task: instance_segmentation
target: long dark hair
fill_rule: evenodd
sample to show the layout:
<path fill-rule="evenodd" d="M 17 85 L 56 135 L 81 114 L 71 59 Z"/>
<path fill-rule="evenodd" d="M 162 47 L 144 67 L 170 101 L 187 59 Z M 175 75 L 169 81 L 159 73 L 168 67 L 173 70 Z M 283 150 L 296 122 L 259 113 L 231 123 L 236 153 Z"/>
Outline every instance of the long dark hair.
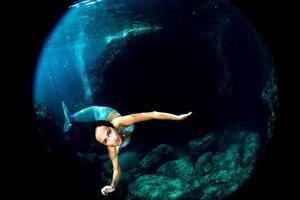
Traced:
<path fill-rule="evenodd" d="M 94 132 L 95 131 L 97 127 L 101 126 L 105 126 L 115 128 L 113 124 L 108 121 L 100 120 L 96 121 L 92 124 L 92 131 Z"/>
<path fill-rule="evenodd" d="M 124 133 L 122 128 L 118 128 L 114 127 L 114 125 L 108 121 L 100 120 L 96 121 L 92 124 L 92 133 L 95 134 L 95 131 L 97 127 L 102 126 L 112 127 L 112 128 L 116 129 L 117 132 L 121 137 L 123 141 L 126 139 L 126 135 L 127 135 L 125 132 Z"/>

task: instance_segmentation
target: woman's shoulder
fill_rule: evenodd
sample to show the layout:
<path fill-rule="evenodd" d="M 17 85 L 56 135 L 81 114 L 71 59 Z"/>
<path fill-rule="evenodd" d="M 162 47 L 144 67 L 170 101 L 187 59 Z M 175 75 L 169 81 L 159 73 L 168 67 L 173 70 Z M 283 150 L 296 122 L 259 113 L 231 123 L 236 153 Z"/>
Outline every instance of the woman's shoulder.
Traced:
<path fill-rule="evenodd" d="M 117 114 L 112 113 L 112 120 L 110 122 L 115 126 L 113 127 L 119 128 L 123 128 L 121 122 L 121 117 L 120 119 L 121 115 L 117 116 Z"/>
<path fill-rule="evenodd" d="M 117 112 L 119 111 L 117 111 L 113 109 L 112 109 L 109 115 L 109 117 L 113 118 L 111 119 L 117 118 L 122 116 Z"/>

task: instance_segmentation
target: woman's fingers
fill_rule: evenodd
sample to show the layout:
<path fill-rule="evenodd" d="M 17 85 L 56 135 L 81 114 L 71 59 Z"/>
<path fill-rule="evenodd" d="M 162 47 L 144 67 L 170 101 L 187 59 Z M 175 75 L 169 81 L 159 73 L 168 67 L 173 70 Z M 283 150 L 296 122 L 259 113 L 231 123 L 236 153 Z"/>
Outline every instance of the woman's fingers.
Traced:
<path fill-rule="evenodd" d="M 190 112 L 186 114 L 179 115 L 180 119 L 181 120 L 185 119 L 193 113 L 191 112 Z"/>
<path fill-rule="evenodd" d="M 184 114 L 184 116 L 185 118 L 191 115 L 192 113 L 193 112 L 188 112 L 190 113 Z"/>
<path fill-rule="evenodd" d="M 105 188 L 102 188 L 101 191 L 102 194 L 106 196 L 108 194 L 105 190 Z"/>
<path fill-rule="evenodd" d="M 192 112 L 190 112 L 186 114 L 188 115 L 186 116 L 190 116 L 192 113 Z"/>
<path fill-rule="evenodd" d="M 101 193 L 106 196 L 107 195 L 109 194 L 107 193 L 110 193 L 114 191 L 116 189 L 112 186 L 106 186 L 101 189 Z"/>

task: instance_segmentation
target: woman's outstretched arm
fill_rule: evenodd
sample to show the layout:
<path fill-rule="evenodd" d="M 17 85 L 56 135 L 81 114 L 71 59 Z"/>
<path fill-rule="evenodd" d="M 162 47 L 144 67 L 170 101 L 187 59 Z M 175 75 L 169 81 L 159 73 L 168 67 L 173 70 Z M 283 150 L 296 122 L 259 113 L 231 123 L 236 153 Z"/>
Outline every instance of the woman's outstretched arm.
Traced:
<path fill-rule="evenodd" d="M 101 191 L 103 195 L 107 195 L 109 193 L 113 192 L 118 184 L 119 181 L 121 177 L 121 170 L 119 164 L 118 155 L 119 151 L 119 147 L 108 147 L 108 154 L 110 159 L 111 159 L 113 167 L 113 175 L 111 185 L 106 186 L 101 189 Z"/>
<path fill-rule="evenodd" d="M 149 112 L 139 113 L 128 115 L 116 118 L 112 121 L 115 127 L 124 126 L 128 126 L 135 123 L 145 121 L 154 119 L 161 120 L 182 120 L 186 118 L 192 114 L 192 112 L 190 112 L 186 114 L 177 115 L 169 113 L 153 111 L 154 112 Z"/>

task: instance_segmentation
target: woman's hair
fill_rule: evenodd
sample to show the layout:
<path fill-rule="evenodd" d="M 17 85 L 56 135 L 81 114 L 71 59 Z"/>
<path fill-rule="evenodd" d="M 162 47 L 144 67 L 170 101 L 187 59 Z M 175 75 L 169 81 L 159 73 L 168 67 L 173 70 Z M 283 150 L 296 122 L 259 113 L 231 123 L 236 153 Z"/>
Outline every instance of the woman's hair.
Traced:
<path fill-rule="evenodd" d="M 101 126 L 105 126 L 115 128 L 118 134 L 120 134 L 121 137 L 123 141 L 126 139 L 125 131 L 124 133 L 122 128 L 118 128 L 114 127 L 115 126 L 111 123 L 107 121 L 101 120 L 97 120 L 99 121 L 95 121 L 92 125 L 92 133 L 95 134 L 95 131 L 97 127 Z M 124 134 L 121 134 L 122 133 Z"/>
<path fill-rule="evenodd" d="M 100 120 L 96 121 L 92 124 L 92 131 L 95 131 L 97 127 L 101 126 L 105 126 L 115 128 L 113 124 L 108 121 Z"/>

